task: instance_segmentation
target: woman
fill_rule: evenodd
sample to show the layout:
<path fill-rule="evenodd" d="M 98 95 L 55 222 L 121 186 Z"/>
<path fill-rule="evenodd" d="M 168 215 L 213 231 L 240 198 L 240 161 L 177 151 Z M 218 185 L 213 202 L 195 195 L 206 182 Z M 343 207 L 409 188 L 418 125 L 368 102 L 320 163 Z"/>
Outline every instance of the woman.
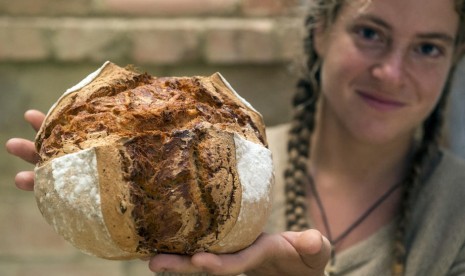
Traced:
<path fill-rule="evenodd" d="M 244 272 L 248 275 L 458 275 L 465 275 L 465 212 L 460 204 L 465 194 L 465 165 L 439 147 L 441 125 L 451 78 L 456 63 L 462 55 L 465 42 L 465 5 L 463 0 L 320 0 L 315 2 L 307 19 L 308 37 L 305 41 L 308 71 L 299 82 L 294 102 L 296 112 L 292 124 L 269 130 L 269 142 L 274 155 L 277 173 L 276 198 L 268 232 L 280 234 L 264 234 L 250 247 L 236 254 L 218 255 L 200 252 L 192 257 L 160 254 L 152 258 L 149 265 L 153 271 L 194 272 L 206 271 L 220 275 L 232 275 Z M 12 138 L 6 148 L 13 154 L 34 163 L 37 157 L 30 141 Z M 16 185 L 23 189 L 33 189 L 33 172 L 22 172 L 16 176 Z M 43 113 L 28 111 L 25 118 L 37 129 L 43 119 Z"/>

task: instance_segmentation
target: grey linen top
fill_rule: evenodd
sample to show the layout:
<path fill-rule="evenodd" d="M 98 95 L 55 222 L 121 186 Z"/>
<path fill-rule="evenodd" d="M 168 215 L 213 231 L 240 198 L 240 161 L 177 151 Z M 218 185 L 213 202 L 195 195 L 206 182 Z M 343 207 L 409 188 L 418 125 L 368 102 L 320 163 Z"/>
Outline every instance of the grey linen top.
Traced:
<path fill-rule="evenodd" d="M 455 275 L 465 275 L 465 161 L 455 157 L 447 151 L 443 151 L 440 159 L 432 169 L 429 176 L 418 194 L 417 200 L 412 210 L 412 222 L 406 232 L 407 258 L 406 275 L 432 276 Z M 390 275 L 390 268 L 392 260 L 392 244 L 395 228 L 393 221 L 379 230 L 365 240 L 360 242 L 336 255 L 336 275 L 354 275 L 352 276 L 374 275 L 379 276 Z M 273 156 L 276 180 L 274 194 L 273 210 L 266 231 L 273 233 L 285 231 L 285 206 L 283 173 L 287 160 L 287 140 L 288 125 L 281 125 L 267 129 L 267 137 Z"/>

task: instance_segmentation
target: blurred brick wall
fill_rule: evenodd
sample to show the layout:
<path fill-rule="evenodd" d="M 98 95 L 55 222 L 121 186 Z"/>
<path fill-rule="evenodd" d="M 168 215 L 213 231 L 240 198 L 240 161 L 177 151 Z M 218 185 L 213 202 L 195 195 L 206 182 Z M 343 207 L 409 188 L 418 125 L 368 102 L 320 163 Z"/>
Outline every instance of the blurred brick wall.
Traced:
<path fill-rule="evenodd" d="M 289 118 L 290 98 L 292 94 L 296 73 L 294 62 L 300 50 L 301 5 L 305 0 L 25 0 L 0 0 L 0 142 L 2 146 L 9 137 L 34 137 L 34 133 L 23 121 L 23 112 L 30 107 L 46 111 L 62 92 L 76 83 L 107 60 L 123 65 L 132 64 L 154 75 L 208 75 L 218 71 L 222 73 L 242 96 L 249 100 L 263 114 L 268 126 L 284 122 Z M 43 276 L 66 275 L 110 275 L 115 276 L 138 275 L 151 275 L 146 263 L 138 260 L 124 262 L 102 260 L 84 255 L 57 236 L 43 220 L 36 207 L 33 194 L 17 190 L 13 183 L 15 172 L 33 167 L 20 160 L 9 156 L 1 149 L 0 156 L 0 276 L 27 275 Z"/>

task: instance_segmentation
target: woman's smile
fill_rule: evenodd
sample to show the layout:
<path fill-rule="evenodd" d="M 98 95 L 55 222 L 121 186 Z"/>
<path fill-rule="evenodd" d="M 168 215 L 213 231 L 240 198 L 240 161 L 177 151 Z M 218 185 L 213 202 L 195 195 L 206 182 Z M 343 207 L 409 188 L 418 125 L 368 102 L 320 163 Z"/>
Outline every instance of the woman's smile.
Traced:
<path fill-rule="evenodd" d="M 356 93 L 359 97 L 361 99 L 368 105 L 372 108 L 376 109 L 378 111 L 383 112 L 396 111 L 406 106 L 407 104 L 399 100 L 391 98 L 371 92 L 368 92 L 364 90 L 357 90 Z"/>

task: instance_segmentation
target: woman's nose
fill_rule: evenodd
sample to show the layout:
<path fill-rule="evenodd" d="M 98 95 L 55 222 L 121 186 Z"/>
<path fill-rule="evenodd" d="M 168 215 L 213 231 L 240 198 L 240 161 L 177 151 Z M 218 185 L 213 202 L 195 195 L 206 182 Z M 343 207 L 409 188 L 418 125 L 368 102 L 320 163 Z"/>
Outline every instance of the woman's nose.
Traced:
<path fill-rule="evenodd" d="M 405 55 L 400 51 L 396 52 L 392 52 L 382 58 L 373 66 L 372 71 L 372 75 L 381 82 L 385 82 L 387 86 L 388 85 L 395 87 L 402 86 L 406 76 L 406 70 Z"/>

